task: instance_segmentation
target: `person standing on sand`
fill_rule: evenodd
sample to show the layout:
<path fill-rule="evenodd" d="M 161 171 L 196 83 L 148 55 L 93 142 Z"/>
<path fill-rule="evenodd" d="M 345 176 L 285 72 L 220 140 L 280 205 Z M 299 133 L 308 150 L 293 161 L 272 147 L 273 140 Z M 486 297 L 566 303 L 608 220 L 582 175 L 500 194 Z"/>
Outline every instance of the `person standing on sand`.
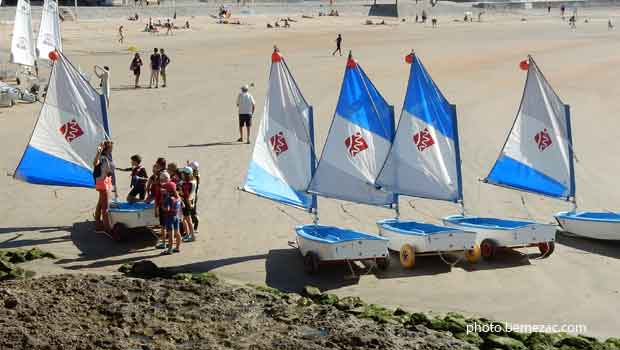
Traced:
<path fill-rule="evenodd" d="M 110 86 L 109 82 L 110 78 L 110 70 L 108 66 L 104 66 L 103 68 L 99 66 L 95 65 L 94 70 L 95 75 L 100 79 L 100 86 L 102 94 L 104 95 L 106 100 L 108 109 L 110 105 Z"/>
<path fill-rule="evenodd" d="M 241 88 L 241 92 L 238 96 L 237 103 L 238 108 L 239 124 L 239 132 L 240 136 L 237 142 L 243 142 L 243 127 L 246 126 L 246 136 L 247 134 L 246 144 L 250 144 L 250 134 L 251 120 L 252 116 L 255 111 L 255 102 L 253 96 L 249 93 L 249 89 L 247 85 L 245 85 Z"/>
<path fill-rule="evenodd" d="M 119 35 L 119 39 L 118 42 L 122 44 L 124 40 L 124 36 L 123 31 L 124 28 L 123 25 L 121 25 L 118 30 Z"/>
<path fill-rule="evenodd" d="M 149 88 L 152 88 L 154 83 L 155 84 L 155 88 L 158 88 L 159 81 L 159 77 L 161 66 L 161 56 L 157 48 L 154 48 L 154 53 L 150 56 L 151 68 L 151 77 L 150 81 Z"/>
<path fill-rule="evenodd" d="M 167 19 L 167 21 L 165 25 L 167 29 L 166 35 L 172 34 L 172 29 L 173 25 L 170 20 L 171 19 Z"/>
<path fill-rule="evenodd" d="M 143 64 L 143 62 L 139 54 L 139 53 L 136 52 L 130 66 L 130 69 L 133 73 L 135 77 L 135 88 L 139 88 L 139 80 L 141 72 L 141 67 Z"/>
<path fill-rule="evenodd" d="M 161 69 L 162 87 L 166 88 L 167 84 L 166 73 L 166 69 L 169 64 L 171 61 L 167 55 L 165 53 L 163 48 L 160 48 L 161 56 Z"/>
<path fill-rule="evenodd" d="M 342 37 L 339 33 L 336 39 L 336 48 L 334 52 L 333 51 L 332 56 L 334 56 L 337 51 L 341 57 L 342 56 L 341 45 L 342 41 Z"/>
<path fill-rule="evenodd" d="M 562 19 L 564 19 L 565 15 L 565 6 L 563 3 L 560 8 L 561 14 Z"/>
<path fill-rule="evenodd" d="M 95 187 L 98 193 L 98 200 L 95 211 L 94 217 L 95 219 L 96 231 L 111 232 L 112 227 L 109 216 L 109 211 L 110 193 L 112 192 L 113 184 L 112 178 L 115 167 L 112 159 L 113 141 L 106 140 L 98 146 L 96 155 L 93 161 L 93 175 L 95 182 Z"/>

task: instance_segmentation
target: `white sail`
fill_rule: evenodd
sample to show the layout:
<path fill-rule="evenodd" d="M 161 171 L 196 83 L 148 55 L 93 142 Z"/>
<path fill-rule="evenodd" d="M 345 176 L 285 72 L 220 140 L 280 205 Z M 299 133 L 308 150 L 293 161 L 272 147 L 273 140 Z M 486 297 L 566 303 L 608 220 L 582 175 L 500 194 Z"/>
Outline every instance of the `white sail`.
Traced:
<path fill-rule="evenodd" d="M 55 50 L 62 51 L 61 35 L 60 30 L 60 22 L 58 10 L 58 4 L 56 0 L 45 0 L 43 5 L 41 21 L 37 41 L 37 45 L 38 57 L 42 59 L 49 59 L 49 53 Z"/>
<path fill-rule="evenodd" d="M 393 109 L 380 94 L 357 62 L 350 57 L 348 61 L 337 106 L 326 142 L 314 176 L 309 187 L 309 192 L 324 196 L 358 203 L 382 206 L 391 206 L 397 201 L 396 196 L 392 193 L 377 189 L 374 183 L 387 156 L 394 134 Z"/>
<path fill-rule="evenodd" d="M 569 109 L 559 98 L 547 81 L 531 57 L 524 91 L 520 107 L 516 118 L 507 140 L 493 168 L 485 181 L 492 184 L 540 194 L 552 197 L 571 200 L 575 193 L 575 189 Z"/>
<path fill-rule="evenodd" d="M 106 104 L 104 97 L 100 95 L 61 52 L 58 59 L 54 64 L 50 77 L 47 95 L 28 145 L 15 172 L 14 178 L 30 183 L 46 185 L 77 187 L 94 187 L 95 183 L 92 174 L 93 162 L 99 144 L 108 138 L 109 132 Z"/>
<path fill-rule="evenodd" d="M 458 131 L 455 106 L 447 101 L 417 57 L 413 56 L 405 101 L 392 147 L 376 183 L 387 191 L 410 196 L 457 202 L 462 199 Z"/>
<path fill-rule="evenodd" d="M 285 62 L 279 52 L 273 52 L 268 88 L 263 117 L 258 132 L 254 149 L 243 189 L 248 192 L 285 204 L 309 210 L 316 207 L 316 201 L 314 196 L 306 193 L 314 168 L 313 132 L 312 109 L 305 100 Z"/>
<path fill-rule="evenodd" d="M 18 0 L 16 8 L 16 14 L 14 24 L 11 48 L 11 62 L 17 64 L 29 66 L 34 66 L 35 62 L 35 48 L 33 38 L 31 15 L 31 8 L 29 0 Z"/>

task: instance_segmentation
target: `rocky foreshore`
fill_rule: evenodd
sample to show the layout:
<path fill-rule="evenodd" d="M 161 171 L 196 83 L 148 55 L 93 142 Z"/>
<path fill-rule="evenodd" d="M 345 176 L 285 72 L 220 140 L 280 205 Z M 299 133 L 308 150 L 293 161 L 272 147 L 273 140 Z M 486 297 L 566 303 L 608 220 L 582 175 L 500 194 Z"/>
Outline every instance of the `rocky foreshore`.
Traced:
<path fill-rule="evenodd" d="M 134 276 L 63 275 L 3 282 L 0 286 L 0 349 L 292 349 L 533 349 L 537 350 L 564 349 L 620 350 L 620 339 L 609 339 L 603 342 L 588 337 L 563 334 L 524 334 L 500 331 L 493 333 L 466 333 L 467 324 L 492 322 L 485 319 L 469 319 L 457 314 L 432 317 L 422 313 L 410 313 L 402 309 L 390 310 L 377 305 L 367 304 L 357 297 L 339 298 L 335 295 L 323 293 L 313 287 L 306 287 L 301 294 L 289 294 L 264 286 L 239 286 L 220 281 L 212 274 L 172 274 L 147 261 L 122 268 L 127 275 Z"/>

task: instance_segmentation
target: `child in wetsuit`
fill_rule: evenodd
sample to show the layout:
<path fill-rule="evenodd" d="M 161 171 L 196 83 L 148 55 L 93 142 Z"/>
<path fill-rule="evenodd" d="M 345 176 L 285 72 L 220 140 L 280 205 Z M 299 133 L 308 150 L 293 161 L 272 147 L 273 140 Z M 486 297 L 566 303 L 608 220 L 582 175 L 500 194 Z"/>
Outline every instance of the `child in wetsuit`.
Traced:
<path fill-rule="evenodd" d="M 141 166 L 142 157 L 138 155 L 134 155 L 130 158 L 131 160 L 132 167 L 128 168 L 117 168 L 117 170 L 124 171 L 130 171 L 131 181 L 130 187 L 131 189 L 127 196 L 127 202 L 133 203 L 139 200 L 141 201 L 145 199 L 146 193 L 146 185 L 149 178 L 145 168 Z"/>

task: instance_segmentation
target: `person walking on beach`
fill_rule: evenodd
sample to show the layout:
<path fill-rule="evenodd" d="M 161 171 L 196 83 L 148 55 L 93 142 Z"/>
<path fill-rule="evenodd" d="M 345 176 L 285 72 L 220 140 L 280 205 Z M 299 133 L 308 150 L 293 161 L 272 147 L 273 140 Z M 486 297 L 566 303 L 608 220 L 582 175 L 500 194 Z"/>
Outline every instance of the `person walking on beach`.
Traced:
<path fill-rule="evenodd" d="M 162 87 L 166 88 L 167 84 L 166 69 L 168 65 L 169 65 L 171 61 L 170 59 L 165 53 L 163 48 L 160 49 L 161 55 L 161 72 L 160 72 L 162 80 Z"/>
<path fill-rule="evenodd" d="M 238 96 L 237 102 L 239 119 L 239 132 L 240 136 L 237 142 L 243 142 L 243 127 L 246 126 L 246 136 L 247 134 L 246 144 L 250 144 L 250 134 L 251 120 L 252 116 L 255 111 L 255 102 L 253 96 L 249 92 L 249 88 L 246 84 L 241 88 L 241 92 Z"/>
<path fill-rule="evenodd" d="M 151 68 L 151 77 L 149 87 L 152 88 L 154 84 L 156 89 L 157 88 L 158 88 L 159 81 L 159 77 L 161 66 L 161 56 L 157 48 L 154 48 L 154 53 L 150 56 Z"/>
<path fill-rule="evenodd" d="M 98 200 L 95 211 L 94 217 L 95 219 L 96 231 L 111 232 L 111 224 L 109 216 L 109 209 L 110 193 L 112 192 L 113 182 L 112 180 L 115 167 L 112 159 L 113 141 L 106 140 L 98 146 L 96 155 L 93 161 L 93 177 L 95 181 L 95 188 L 98 193 Z"/>
<path fill-rule="evenodd" d="M 141 67 L 143 64 L 143 62 L 141 58 L 139 53 L 136 52 L 132 61 L 130 65 L 130 69 L 133 73 L 135 78 L 135 88 L 139 88 L 139 82 L 141 71 Z"/>
<path fill-rule="evenodd" d="M 124 41 L 124 36 L 123 29 L 124 29 L 123 25 L 121 25 L 118 30 L 119 35 L 119 39 L 118 42 L 122 44 Z"/>
<path fill-rule="evenodd" d="M 608 19 L 608 30 L 613 30 L 614 26 L 611 19 Z"/>
<path fill-rule="evenodd" d="M 165 25 L 167 29 L 166 35 L 172 34 L 172 28 L 173 24 L 171 23 L 170 19 L 167 19 L 167 21 Z"/>
<path fill-rule="evenodd" d="M 342 56 L 341 45 L 342 41 L 342 37 L 339 33 L 336 39 L 336 48 L 334 52 L 333 51 L 332 56 L 334 56 L 337 51 L 341 57 Z"/>
<path fill-rule="evenodd" d="M 565 15 L 565 6 L 563 3 L 560 8 L 561 14 L 562 19 L 564 19 Z"/>
<path fill-rule="evenodd" d="M 104 95 L 107 103 L 108 109 L 110 105 L 110 86 L 109 82 L 110 78 L 110 70 L 108 66 L 104 66 L 103 68 L 99 66 L 95 65 L 94 70 L 95 75 L 100 79 L 100 86 L 102 94 Z"/>

